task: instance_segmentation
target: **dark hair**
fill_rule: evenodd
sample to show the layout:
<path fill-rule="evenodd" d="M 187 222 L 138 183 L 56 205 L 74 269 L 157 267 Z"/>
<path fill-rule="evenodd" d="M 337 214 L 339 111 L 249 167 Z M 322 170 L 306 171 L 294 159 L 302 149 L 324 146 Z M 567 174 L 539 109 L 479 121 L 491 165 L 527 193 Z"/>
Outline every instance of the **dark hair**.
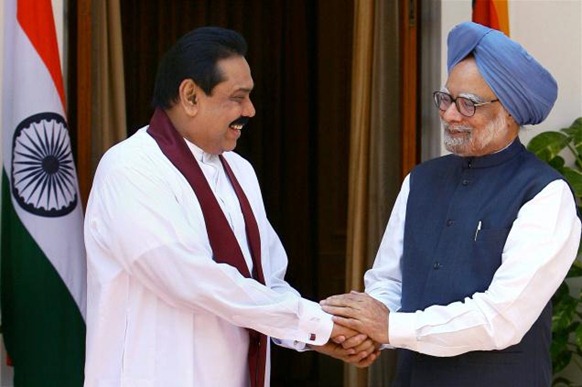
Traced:
<path fill-rule="evenodd" d="M 192 79 L 207 95 L 211 94 L 214 87 L 224 80 L 223 75 L 217 65 L 217 61 L 235 56 L 246 56 L 247 44 L 244 38 L 236 31 L 218 27 L 201 27 L 188 32 L 179 39 L 162 58 L 157 71 L 152 102 L 153 107 L 170 108 L 178 99 L 178 90 L 182 81 L 186 79 Z"/>

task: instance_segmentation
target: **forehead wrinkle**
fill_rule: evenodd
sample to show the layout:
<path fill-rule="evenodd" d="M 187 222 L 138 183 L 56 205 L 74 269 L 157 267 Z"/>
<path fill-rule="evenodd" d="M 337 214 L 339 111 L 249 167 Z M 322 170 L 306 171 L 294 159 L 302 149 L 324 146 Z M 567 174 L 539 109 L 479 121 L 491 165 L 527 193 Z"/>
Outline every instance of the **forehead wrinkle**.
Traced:
<path fill-rule="evenodd" d="M 225 86 L 219 93 L 225 96 L 231 96 L 235 94 L 240 93 L 250 94 L 254 87 L 254 85 L 250 86 L 251 87 L 246 86 L 242 86 L 232 85 L 232 87 L 228 87 L 228 86 L 225 81 L 224 83 L 223 81 L 223 86 Z"/>

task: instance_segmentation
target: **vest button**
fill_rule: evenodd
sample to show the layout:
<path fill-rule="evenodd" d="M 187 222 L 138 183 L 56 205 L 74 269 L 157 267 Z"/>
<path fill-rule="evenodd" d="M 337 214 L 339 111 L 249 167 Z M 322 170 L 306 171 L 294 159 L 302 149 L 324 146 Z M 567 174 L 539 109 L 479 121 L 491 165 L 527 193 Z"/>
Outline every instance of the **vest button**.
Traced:
<path fill-rule="evenodd" d="M 447 226 L 450 226 L 454 224 L 454 220 L 452 219 L 448 219 L 446 223 Z"/>
<path fill-rule="evenodd" d="M 442 266 L 439 262 L 435 262 L 433 265 L 433 269 L 436 270 L 440 269 Z"/>
<path fill-rule="evenodd" d="M 466 179 L 462 181 L 462 185 L 465 186 L 469 185 L 470 181 L 471 180 L 466 180 Z"/>

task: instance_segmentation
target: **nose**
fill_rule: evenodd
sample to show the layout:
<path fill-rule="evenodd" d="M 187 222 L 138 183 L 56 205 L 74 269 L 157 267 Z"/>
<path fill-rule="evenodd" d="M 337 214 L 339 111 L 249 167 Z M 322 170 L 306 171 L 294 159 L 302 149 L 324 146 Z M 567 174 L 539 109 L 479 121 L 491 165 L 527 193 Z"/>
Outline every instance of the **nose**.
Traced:
<path fill-rule="evenodd" d="M 464 116 L 460 113 L 456 105 L 456 103 L 451 103 L 449 107 L 444 111 L 439 111 L 440 114 L 443 120 L 447 122 L 453 122 L 460 121 L 462 120 Z"/>
<path fill-rule="evenodd" d="M 243 116 L 250 117 L 254 117 L 256 113 L 256 111 L 254 106 L 250 98 L 248 98 L 244 107 L 243 114 Z"/>

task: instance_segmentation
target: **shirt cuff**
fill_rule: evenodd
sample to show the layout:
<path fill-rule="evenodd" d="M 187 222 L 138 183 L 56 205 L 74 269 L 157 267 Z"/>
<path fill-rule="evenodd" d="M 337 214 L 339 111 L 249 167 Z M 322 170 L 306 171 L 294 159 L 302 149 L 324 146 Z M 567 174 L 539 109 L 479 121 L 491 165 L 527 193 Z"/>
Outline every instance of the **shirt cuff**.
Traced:
<path fill-rule="evenodd" d="M 300 307 L 299 330 L 304 337 L 300 340 L 295 340 L 296 343 L 302 343 L 320 346 L 325 344 L 329 341 L 333 327 L 332 315 L 325 312 L 321 309 L 320 305 L 314 302 L 302 299 Z M 297 344 L 293 346 L 297 349 Z"/>
<path fill-rule="evenodd" d="M 416 328 L 416 317 L 415 313 L 390 312 L 389 317 L 389 341 L 391 346 L 398 348 L 402 348 L 411 350 L 415 350 L 417 346 Z"/>

